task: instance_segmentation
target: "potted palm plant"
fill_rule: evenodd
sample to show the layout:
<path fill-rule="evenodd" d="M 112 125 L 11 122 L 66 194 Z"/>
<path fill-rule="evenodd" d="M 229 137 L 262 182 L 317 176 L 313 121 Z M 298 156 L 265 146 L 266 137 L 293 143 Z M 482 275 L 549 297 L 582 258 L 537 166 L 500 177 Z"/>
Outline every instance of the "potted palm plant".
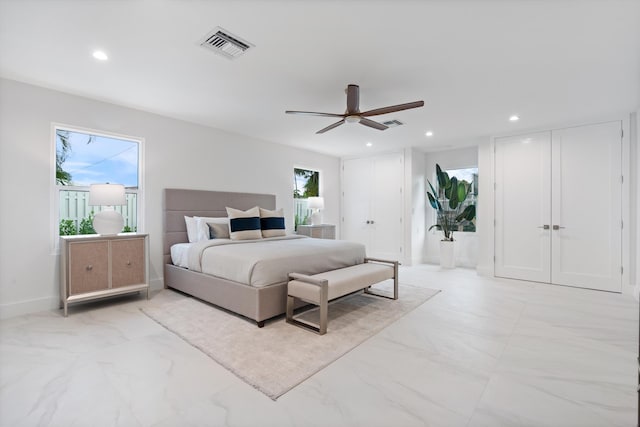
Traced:
<path fill-rule="evenodd" d="M 432 225 L 429 229 L 435 228 L 443 232 L 443 237 L 440 243 L 440 262 L 442 267 L 449 268 L 455 268 L 454 247 L 454 241 L 453 232 L 459 230 L 467 223 L 475 219 L 475 204 L 464 204 L 471 190 L 471 184 L 465 180 L 459 180 L 455 177 L 449 177 L 448 173 L 442 170 L 440 166 L 436 163 L 437 189 L 428 181 L 430 190 L 427 194 L 431 207 L 436 210 L 437 216 L 437 220 L 436 224 Z"/>

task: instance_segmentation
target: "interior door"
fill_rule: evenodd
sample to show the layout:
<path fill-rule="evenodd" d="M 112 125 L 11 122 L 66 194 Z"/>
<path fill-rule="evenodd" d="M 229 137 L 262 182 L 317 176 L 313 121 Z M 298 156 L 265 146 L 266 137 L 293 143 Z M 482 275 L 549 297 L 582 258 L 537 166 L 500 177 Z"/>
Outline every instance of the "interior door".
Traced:
<path fill-rule="evenodd" d="M 343 216 L 342 239 L 350 241 L 359 242 L 365 244 L 367 254 L 371 253 L 370 226 L 371 194 L 373 185 L 372 181 L 373 177 L 372 162 L 370 158 L 359 158 L 355 159 L 344 160 L 343 165 L 343 178 L 342 182 L 343 196 Z"/>
<path fill-rule="evenodd" d="M 495 276 L 543 282 L 550 282 L 551 276 L 551 226 L 551 169 L 550 165 L 551 145 L 551 132 L 542 132 L 533 134 L 496 139 L 495 152 Z"/>
<path fill-rule="evenodd" d="M 392 260 L 401 260 L 403 236 L 402 230 L 403 182 L 404 173 L 403 156 L 399 153 L 377 156 L 372 159 L 373 177 L 371 184 L 372 189 L 370 226 L 372 230 L 369 256 Z"/>
<path fill-rule="evenodd" d="M 402 153 L 393 153 L 363 158 L 343 160 L 343 216 L 342 239 L 363 243 L 366 248 L 366 256 L 395 260 L 400 260 L 402 256 L 403 236 L 402 222 L 404 169 Z"/>
<path fill-rule="evenodd" d="M 622 280 L 621 270 L 622 260 L 621 237 L 622 218 L 621 197 L 621 156 L 622 150 L 621 121 L 569 128 L 553 131 L 552 173 L 553 177 L 552 250 L 552 283 L 610 291 L 621 292 Z"/>

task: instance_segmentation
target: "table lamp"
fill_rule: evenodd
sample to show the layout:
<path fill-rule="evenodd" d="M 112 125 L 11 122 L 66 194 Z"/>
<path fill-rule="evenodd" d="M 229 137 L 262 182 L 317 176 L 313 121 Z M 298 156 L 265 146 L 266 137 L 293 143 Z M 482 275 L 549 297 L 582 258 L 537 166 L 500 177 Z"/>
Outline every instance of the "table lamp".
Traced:
<path fill-rule="evenodd" d="M 311 223 L 313 225 L 322 225 L 322 216 L 321 211 L 324 207 L 324 197 L 308 197 L 308 208 L 312 210 Z"/>
<path fill-rule="evenodd" d="M 120 213 L 114 210 L 114 206 L 118 206 L 126 204 L 125 193 L 125 189 L 122 184 L 90 184 L 89 199 L 88 205 L 93 206 L 103 206 L 106 208 L 96 213 L 93 219 L 93 227 L 98 234 L 105 235 L 112 235 L 120 233 L 123 229 L 124 225 L 124 219 Z"/>

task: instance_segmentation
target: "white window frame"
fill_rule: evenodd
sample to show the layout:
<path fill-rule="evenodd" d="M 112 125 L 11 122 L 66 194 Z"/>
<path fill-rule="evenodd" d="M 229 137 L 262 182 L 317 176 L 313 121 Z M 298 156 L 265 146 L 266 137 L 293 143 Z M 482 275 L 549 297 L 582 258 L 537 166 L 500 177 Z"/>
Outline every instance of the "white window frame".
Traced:
<path fill-rule="evenodd" d="M 448 172 L 452 170 L 471 169 L 478 169 L 478 176 L 479 174 L 479 169 L 478 165 L 474 165 L 476 166 L 472 166 L 452 167 L 447 169 L 443 168 L 443 172 Z M 436 210 L 432 209 L 433 224 L 438 224 L 438 216 Z M 477 223 L 476 226 L 476 230 L 472 231 L 454 231 L 457 233 L 477 233 Z M 431 183 L 437 183 L 437 175 L 435 171 Z M 477 204 L 478 200 L 476 199 L 474 203 L 476 204 L 476 222 L 477 220 L 478 208 Z M 427 202 L 428 204 L 428 199 Z"/>
<path fill-rule="evenodd" d="M 293 194 L 296 189 L 295 182 L 295 169 L 298 169 L 310 171 L 318 173 L 318 196 L 322 197 L 322 179 L 323 174 L 321 169 L 314 167 L 300 166 L 296 166 L 295 163 L 293 168 L 294 176 L 294 181 L 292 187 L 291 195 L 292 199 L 293 217 L 291 222 L 295 231 L 296 227 L 295 220 L 296 210 L 297 212 L 296 206 L 296 202 L 297 198 L 293 197 Z M 307 200 L 306 198 L 299 200 Z"/>
<path fill-rule="evenodd" d="M 144 173 L 145 167 L 144 163 L 145 155 L 145 139 L 141 137 L 121 134 L 77 126 L 60 123 L 52 122 L 51 127 L 50 179 L 50 234 L 51 238 L 50 243 L 50 247 L 52 255 L 59 255 L 59 225 L 60 221 L 59 214 L 60 207 L 59 203 L 61 186 L 58 185 L 55 179 L 56 173 L 56 165 L 57 145 L 56 134 L 57 130 L 63 130 L 94 135 L 109 138 L 125 140 L 138 143 L 138 190 L 126 190 L 137 194 L 137 233 L 145 233 L 145 205 L 144 190 L 145 186 Z M 67 189 L 75 190 L 86 187 L 67 186 Z"/>

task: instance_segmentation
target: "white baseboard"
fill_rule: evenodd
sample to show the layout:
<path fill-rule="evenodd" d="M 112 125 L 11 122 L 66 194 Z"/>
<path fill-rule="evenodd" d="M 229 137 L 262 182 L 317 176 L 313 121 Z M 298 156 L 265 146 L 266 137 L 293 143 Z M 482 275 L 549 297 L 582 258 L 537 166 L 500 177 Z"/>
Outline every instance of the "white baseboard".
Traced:
<path fill-rule="evenodd" d="M 5 304 L 0 304 L 0 319 L 5 319 L 17 316 L 38 312 L 59 309 L 59 296 L 53 297 L 46 297 L 23 301 Z"/>
<path fill-rule="evenodd" d="M 429 256 L 428 256 L 424 258 L 424 263 L 429 264 L 439 265 L 440 264 L 439 257 Z"/>
<path fill-rule="evenodd" d="M 158 291 L 164 289 L 164 279 L 165 278 L 161 277 L 159 278 L 151 279 L 150 282 L 150 290 L 154 291 Z"/>
<path fill-rule="evenodd" d="M 479 265 L 477 265 L 476 268 L 478 275 L 486 277 L 493 277 L 494 275 L 493 269 L 490 267 Z"/>
<path fill-rule="evenodd" d="M 475 269 L 478 267 L 474 264 L 469 260 L 462 260 L 456 259 L 456 267 L 467 268 Z M 430 256 L 426 256 L 423 262 L 427 264 L 440 265 L 440 261 L 439 257 Z"/>
<path fill-rule="evenodd" d="M 58 295 L 49 297 L 45 297 L 29 300 L 3 304 L 0 304 L 0 319 L 7 319 L 13 317 L 44 311 L 57 310 L 59 309 L 59 299 Z M 164 289 L 164 278 L 157 278 L 150 281 L 150 290 L 157 291 Z"/>

